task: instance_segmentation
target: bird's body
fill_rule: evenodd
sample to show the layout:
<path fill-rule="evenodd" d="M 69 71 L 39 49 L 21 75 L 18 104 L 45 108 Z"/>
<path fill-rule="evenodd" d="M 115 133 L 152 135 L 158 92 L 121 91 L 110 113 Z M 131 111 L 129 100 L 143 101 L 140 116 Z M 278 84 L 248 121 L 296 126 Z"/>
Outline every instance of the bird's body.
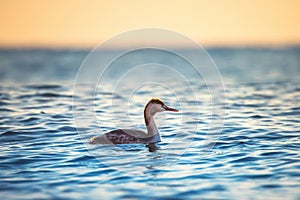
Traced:
<path fill-rule="evenodd" d="M 145 107 L 144 112 L 144 117 L 147 130 L 147 133 L 139 130 L 121 129 L 114 130 L 104 134 L 104 135 L 92 137 L 89 143 L 94 144 L 131 144 L 138 143 L 147 144 L 147 147 L 149 147 L 149 151 L 152 151 L 156 149 L 155 143 L 162 141 L 158 129 L 154 120 L 154 117 L 157 112 L 167 111 L 178 112 L 178 110 L 171 108 L 167 107 L 160 99 L 154 98 L 149 101 Z"/>
<path fill-rule="evenodd" d="M 101 136 L 94 137 L 91 139 L 91 143 L 94 144 L 127 144 L 144 143 L 142 144 L 156 143 L 161 141 L 160 137 L 158 133 L 152 136 L 143 131 L 138 130 L 124 129 L 118 129 L 109 132 Z"/>

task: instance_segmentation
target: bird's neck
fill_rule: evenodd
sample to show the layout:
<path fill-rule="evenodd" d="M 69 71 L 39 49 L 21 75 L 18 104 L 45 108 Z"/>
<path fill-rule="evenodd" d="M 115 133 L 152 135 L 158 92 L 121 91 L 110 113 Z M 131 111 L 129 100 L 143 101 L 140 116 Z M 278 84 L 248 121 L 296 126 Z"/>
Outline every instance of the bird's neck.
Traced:
<path fill-rule="evenodd" d="M 149 137 L 153 137 L 153 143 L 155 143 L 161 141 L 160 133 L 159 132 L 154 119 L 154 115 L 151 114 L 150 110 L 146 107 L 144 111 L 144 114 L 145 122 L 147 130 L 147 134 L 149 134 Z"/>
<path fill-rule="evenodd" d="M 159 132 L 154 119 L 153 117 L 151 118 L 150 119 L 148 124 L 146 124 L 147 132 L 150 136 L 151 135 L 159 134 Z"/>

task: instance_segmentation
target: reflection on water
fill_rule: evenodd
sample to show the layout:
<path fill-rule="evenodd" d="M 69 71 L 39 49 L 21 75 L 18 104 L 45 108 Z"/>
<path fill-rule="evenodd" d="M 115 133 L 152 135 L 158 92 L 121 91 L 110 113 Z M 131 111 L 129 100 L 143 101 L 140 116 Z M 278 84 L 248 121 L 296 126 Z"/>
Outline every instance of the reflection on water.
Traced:
<path fill-rule="evenodd" d="M 298 49 L 274 50 L 241 49 L 237 50 L 211 49 L 212 56 L 219 66 L 226 84 L 226 113 L 224 126 L 218 141 L 210 151 L 205 151 L 206 132 L 211 116 L 210 100 L 205 85 L 199 85 L 198 91 L 202 98 L 198 102 L 190 97 L 184 87 L 178 86 L 173 90 L 185 96 L 179 103 L 168 90 L 159 90 L 156 94 L 172 107 L 181 107 L 182 113 L 162 113 L 156 116 L 162 137 L 159 150 L 152 154 L 141 144 L 110 146 L 101 145 L 93 146 L 86 144 L 90 137 L 114 129 L 116 125 L 122 127 L 135 128 L 144 130 L 142 110 L 147 100 L 152 97 L 151 88 L 146 86 L 137 90 L 129 101 L 122 94 L 105 91 L 97 91 L 95 99 L 85 93 L 74 97 L 82 101 L 75 101 L 79 105 L 83 102 L 87 105 L 74 107 L 80 111 L 84 120 L 89 101 L 95 112 L 95 117 L 88 127 L 77 127 L 74 122 L 72 106 L 73 82 L 77 67 L 88 52 L 56 51 L 1 51 L 0 67 L 2 84 L 0 88 L 0 156 L 0 194 L 3 199 L 67 199 L 80 198 L 97 199 L 105 197 L 114 199 L 125 198 L 169 198 L 248 199 L 282 198 L 295 199 L 300 198 L 299 190 L 300 184 L 300 159 L 299 155 L 300 139 L 300 119 L 299 58 L 297 58 Z M 113 97 L 115 108 L 114 113 L 118 117 L 111 116 L 110 101 Z M 157 84 L 154 88 L 162 88 Z M 170 84 L 176 85 L 176 80 Z M 79 129 L 82 134 L 76 134 Z"/>

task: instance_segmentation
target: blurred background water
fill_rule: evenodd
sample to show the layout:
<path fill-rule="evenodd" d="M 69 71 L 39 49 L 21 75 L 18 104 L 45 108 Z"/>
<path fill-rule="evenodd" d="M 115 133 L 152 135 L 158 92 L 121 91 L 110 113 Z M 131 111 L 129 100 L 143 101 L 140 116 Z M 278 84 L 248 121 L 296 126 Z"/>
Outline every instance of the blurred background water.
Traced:
<path fill-rule="evenodd" d="M 272 48 L 252 48 L 209 48 L 208 52 L 220 70 L 225 85 L 226 99 L 226 110 L 223 130 L 213 148 L 208 152 L 203 153 L 208 121 L 211 117 L 208 107 L 210 94 L 202 81 L 195 85 L 197 90 L 202 97 L 199 102 L 195 102 L 188 90 L 175 80 L 170 83 L 180 94 L 186 96 L 180 105 L 172 98 L 176 95 L 158 85 L 139 89 L 130 101 L 131 115 L 127 117 L 128 99 L 122 96 L 122 90 L 116 93 L 104 89 L 97 92 L 94 100 L 85 93 L 73 97 L 91 103 L 95 108 L 96 117 L 99 121 L 91 122 L 91 127 L 78 127 L 74 122 L 72 105 L 73 93 L 73 84 L 80 65 L 90 51 L 84 50 L 23 49 L 0 49 L 0 56 L 0 146 L 1 150 L 0 165 L 0 194 L 2 199 L 93 199 L 106 198 L 110 199 L 129 198 L 196 199 L 300 199 L 300 158 L 299 154 L 300 140 L 300 78 L 300 47 Z M 128 145 L 112 148 L 105 146 L 90 146 L 86 144 L 90 137 L 96 135 L 95 130 L 108 131 L 116 128 L 115 124 L 121 127 L 127 126 L 144 129 L 142 112 L 145 101 L 154 95 L 158 95 L 171 106 L 188 106 L 190 110 L 179 114 L 161 114 L 157 119 L 162 137 L 161 149 L 151 154 L 143 145 Z M 109 98 L 114 100 L 117 117 L 113 119 L 109 109 Z M 180 117 L 188 117 L 182 129 L 178 130 L 178 121 Z M 178 142 L 182 137 L 187 139 L 188 145 L 183 147 Z M 80 107 L 78 111 L 85 115 L 85 110 Z M 85 134 L 77 134 L 78 129 Z M 199 104 L 203 111 L 198 112 Z M 195 127 L 200 128 L 195 133 Z"/>

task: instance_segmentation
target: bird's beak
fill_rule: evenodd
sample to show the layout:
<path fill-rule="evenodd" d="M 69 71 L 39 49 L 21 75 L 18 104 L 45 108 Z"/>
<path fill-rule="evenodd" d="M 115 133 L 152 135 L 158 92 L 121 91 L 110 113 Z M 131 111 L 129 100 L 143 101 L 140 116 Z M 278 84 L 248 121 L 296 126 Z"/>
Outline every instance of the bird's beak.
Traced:
<path fill-rule="evenodd" d="M 164 107 L 166 111 L 177 112 L 179 112 L 179 110 L 172 108 L 171 108 L 167 106 Z"/>

